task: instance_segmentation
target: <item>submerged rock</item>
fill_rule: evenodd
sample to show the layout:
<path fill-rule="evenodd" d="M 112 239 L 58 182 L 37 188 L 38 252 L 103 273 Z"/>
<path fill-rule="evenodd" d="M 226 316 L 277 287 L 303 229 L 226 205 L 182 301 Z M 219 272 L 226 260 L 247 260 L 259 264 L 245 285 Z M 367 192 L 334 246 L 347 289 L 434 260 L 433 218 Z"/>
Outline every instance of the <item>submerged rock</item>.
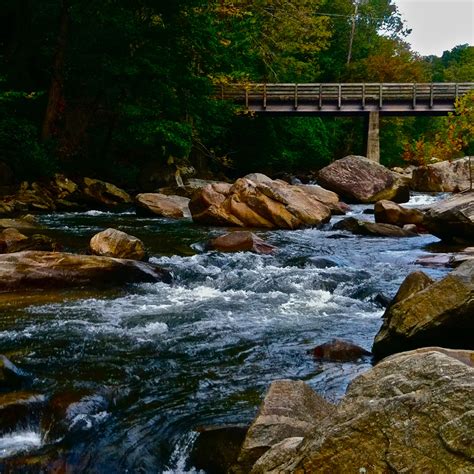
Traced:
<path fill-rule="evenodd" d="M 342 230 L 350 232 L 357 235 L 388 237 L 414 237 L 418 235 L 411 231 L 402 229 L 396 225 L 388 224 L 381 224 L 360 220 L 353 217 L 348 217 L 334 224 L 332 228 L 334 230 Z"/>
<path fill-rule="evenodd" d="M 453 348 L 474 349 L 474 342 L 472 335 L 474 331 L 474 260 L 463 264 L 440 281 L 431 283 L 429 278 L 419 272 L 409 275 L 401 287 L 393 303 L 388 309 L 384 317 L 384 322 L 375 339 L 372 351 L 375 357 L 379 358 L 401 351 L 426 346 L 439 346 Z"/>
<path fill-rule="evenodd" d="M 163 281 L 167 283 L 171 283 L 171 276 L 169 272 L 155 265 L 131 260 L 56 252 L 26 251 L 12 254 L 0 255 L 0 291 L 16 291 L 34 288 L 56 288 L 79 287 L 90 285 L 113 285 L 136 282 L 150 282 Z"/>
<path fill-rule="evenodd" d="M 407 202 L 409 199 L 409 192 L 408 188 L 397 174 L 377 163 L 364 157 L 358 156 L 350 155 L 342 159 L 336 161 L 321 170 L 318 175 L 318 182 L 325 188 L 335 192 L 344 199 L 350 202 L 363 203 L 374 203 L 383 199 L 398 202 Z"/>
<path fill-rule="evenodd" d="M 470 242 L 474 242 L 474 191 L 472 191 L 452 196 L 445 200 L 439 202 L 430 207 L 426 213 L 425 225 L 430 232 L 443 240 L 449 241 Z"/>
<path fill-rule="evenodd" d="M 209 242 L 209 248 L 223 252 L 233 252 L 248 251 L 261 254 L 269 254 L 275 251 L 276 247 L 272 246 L 256 235 L 248 231 L 235 231 L 224 235 L 222 235 L 214 239 Z"/>
<path fill-rule="evenodd" d="M 129 235 L 124 232 L 115 229 L 109 228 L 93 236 L 90 242 L 90 246 L 91 252 L 95 255 L 136 260 L 144 260 L 146 253 L 144 245 L 142 241 L 136 237 Z"/>
<path fill-rule="evenodd" d="M 139 213 L 159 216 L 171 218 L 177 218 L 190 217 L 191 215 L 188 207 L 190 199 L 176 195 L 168 195 L 157 193 L 143 193 L 137 195 L 135 199 L 138 207 L 137 210 Z"/>
<path fill-rule="evenodd" d="M 328 360 L 331 361 L 347 361 L 356 360 L 364 356 L 369 356 L 372 354 L 359 346 L 351 342 L 340 339 L 335 339 L 315 347 L 311 352 L 316 359 Z"/>
<path fill-rule="evenodd" d="M 384 360 L 372 369 L 356 378 L 349 387 L 345 396 L 332 415 L 326 418 L 307 434 L 302 442 L 297 439 L 273 446 L 255 465 L 253 473 L 289 473 L 293 472 L 326 473 L 360 472 L 415 472 L 458 473 L 471 472 L 474 466 L 472 446 L 472 425 L 474 378 L 474 369 L 470 366 L 436 348 L 426 351 L 416 351 L 399 354 Z"/>

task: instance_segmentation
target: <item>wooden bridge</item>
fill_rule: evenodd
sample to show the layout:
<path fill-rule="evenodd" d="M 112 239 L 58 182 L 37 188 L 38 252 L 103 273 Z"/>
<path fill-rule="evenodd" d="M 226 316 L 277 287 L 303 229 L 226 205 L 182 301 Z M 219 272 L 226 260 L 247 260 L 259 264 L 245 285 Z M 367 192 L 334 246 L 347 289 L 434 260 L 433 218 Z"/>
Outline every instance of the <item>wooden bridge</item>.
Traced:
<path fill-rule="evenodd" d="M 229 100 L 256 114 L 274 115 L 339 116 L 364 115 L 367 119 L 367 157 L 379 161 L 380 156 L 379 141 L 379 116 L 436 115 L 445 115 L 455 110 L 455 103 L 458 98 L 474 89 L 474 83 L 330 83 L 296 84 L 282 83 L 278 84 L 248 83 L 246 84 L 229 84 L 216 86 L 216 96 L 224 100 Z"/>
<path fill-rule="evenodd" d="M 443 114 L 454 111 L 454 104 L 456 99 L 470 91 L 474 91 L 474 83 L 355 83 L 285 84 L 231 84 L 217 86 L 216 92 L 219 97 L 235 102 L 256 113 L 288 114 L 329 115 L 363 114 L 372 111 L 376 111 L 383 115 L 409 115 L 426 114 L 430 115 Z"/>

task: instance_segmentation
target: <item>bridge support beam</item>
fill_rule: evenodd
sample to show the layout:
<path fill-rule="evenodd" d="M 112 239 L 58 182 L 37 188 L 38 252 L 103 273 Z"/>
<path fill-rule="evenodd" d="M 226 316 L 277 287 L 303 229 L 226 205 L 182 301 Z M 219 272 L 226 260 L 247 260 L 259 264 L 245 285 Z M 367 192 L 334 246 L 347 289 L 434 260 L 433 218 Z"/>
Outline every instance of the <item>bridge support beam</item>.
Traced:
<path fill-rule="evenodd" d="M 378 111 L 371 111 L 366 118 L 367 141 L 366 154 L 367 158 L 376 162 L 380 162 L 380 140 L 379 136 L 380 126 L 380 117 Z"/>

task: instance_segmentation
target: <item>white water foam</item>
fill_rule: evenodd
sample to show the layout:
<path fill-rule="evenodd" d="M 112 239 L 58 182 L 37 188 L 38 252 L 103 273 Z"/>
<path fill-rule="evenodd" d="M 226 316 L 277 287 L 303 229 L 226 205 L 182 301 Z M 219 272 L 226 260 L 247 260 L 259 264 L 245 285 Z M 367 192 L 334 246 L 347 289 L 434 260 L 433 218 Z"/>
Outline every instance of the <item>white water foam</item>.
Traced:
<path fill-rule="evenodd" d="M 6 458 L 21 452 L 37 449 L 42 446 L 41 433 L 34 431 L 20 431 L 7 434 L 0 437 L 0 458 Z"/>

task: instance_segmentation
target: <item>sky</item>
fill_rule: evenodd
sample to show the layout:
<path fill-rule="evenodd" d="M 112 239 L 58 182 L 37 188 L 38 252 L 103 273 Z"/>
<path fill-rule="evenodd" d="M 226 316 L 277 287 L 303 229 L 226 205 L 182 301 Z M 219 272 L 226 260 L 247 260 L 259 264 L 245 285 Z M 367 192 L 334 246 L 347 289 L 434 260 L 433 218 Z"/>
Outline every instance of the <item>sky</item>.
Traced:
<path fill-rule="evenodd" d="M 429 55 L 441 56 L 445 50 L 451 50 L 454 46 L 467 43 L 474 46 L 474 0 L 394 0 L 404 20 L 407 27 L 412 29 L 412 33 L 407 37 L 407 41 L 412 45 L 412 49 L 424 56 Z"/>

